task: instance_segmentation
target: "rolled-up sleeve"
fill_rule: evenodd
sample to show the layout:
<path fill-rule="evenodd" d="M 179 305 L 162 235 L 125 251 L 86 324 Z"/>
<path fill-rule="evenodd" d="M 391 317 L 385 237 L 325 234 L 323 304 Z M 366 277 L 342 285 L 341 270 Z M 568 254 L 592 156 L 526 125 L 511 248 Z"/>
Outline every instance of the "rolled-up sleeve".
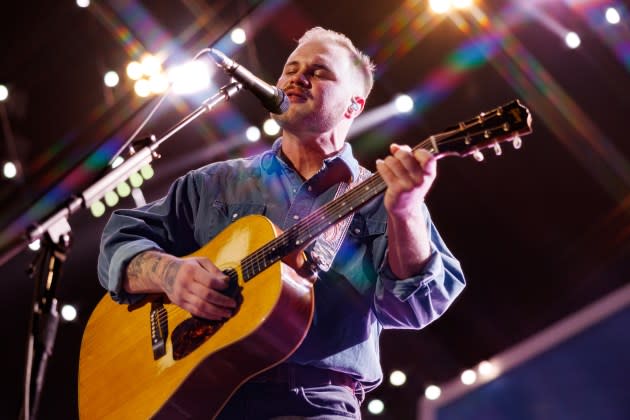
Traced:
<path fill-rule="evenodd" d="M 175 181 L 165 197 L 153 203 L 134 209 L 114 211 L 104 229 L 101 240 L 98 264 L 98 274 L 101 285 L 109 291 L 113 299 L 122 303 L 132 303 L 141 299 L 142 295 L 129 295 L 122 286 L 124 270 L 135 255 L 148 250 L 160 250 L 176 255 L 184 255 L 195 250 L 197 246 L 194 236 L 194 220 L 199 200 L 198 189 L 193 175 L 189 174 Z"/>
<path fill-rule="evenodd" d="M 374 300 L 374 309 L 378 319 L 384 328 L 412 328 L 419 329 L 429 324 L 443 314 L 465 287 L 465 279 L 459 262 L 447 247 L 433 223 L 425 205 L 424 209 L 431 240 L 431 253 L 421 272 L 414 276 L 399 280 L 392 272 L 388 263 L 387 250 L 379 269 Z"/>

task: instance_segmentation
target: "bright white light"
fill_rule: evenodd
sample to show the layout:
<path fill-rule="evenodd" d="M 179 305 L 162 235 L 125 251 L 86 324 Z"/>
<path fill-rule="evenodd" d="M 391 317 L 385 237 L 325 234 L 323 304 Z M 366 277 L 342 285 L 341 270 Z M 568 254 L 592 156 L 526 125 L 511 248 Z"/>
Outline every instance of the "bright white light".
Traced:
<path fill-rule="evenodd" d="M 153 76 L 161 72 L 161 63 L 159 59 L 155 56 L 150 54 L 148 54 L 143 57 L 141 61 L 142 71 L 146 76 Z"/>
<path fill-rule="evenodd" d="M 278 134 L 279 133 L 281 129 L 280 127 L 275 120 L 271 119 L 267 119 L 264 123 L 263 126 L 263 130 L 266 134 L 270 136 L 274 136 Z"/>
<path fill-rule="evenodd" d="M 606 16 L 606 20 L 611 24 L 616 24 L 620 22 L 620 15 L 618 11 L 614 8 L 613 7 L 609 7 L 606 11 L 605 16 Z"/>
<path fill-rule="evenodd" d="M 76 319 L 77 315 L 77 311 L 75 307 L 71 305 L 67 304 L 62 306 L 61 310 L 61 314 L 62 318 L 66 321 L 72 321 Z"/>
<path fill-rule="evenodd" d="M 425 397 L 430 400 L 435 400 L 439 398 L 441 394 L 441 389 L 437 386 L 433 385 L 429 385 L 425 390 Z"/>
<path fill-rule="evenodd" d="M 149 81 L 150 87 L 151 92 L 155 94 L 160 94 L 166 92 L 169 86 L 169 82 L 166 76 L 162 73 L 158 73 L 150 77 Z"/>
<path fill-rule="evenodd" d="M 150 95 L 151 91 L 151 85 L 149 81 L 145 79 L 139 79 L 141 80 L 137 80 L 134 84 L 134 90 L 137 95 L 141 97 L 146 97 Z"/>
<path fill-rule="evenodd" d="M 10 179 L 16 177 L 17 173 L 17 166 L 12 162 L 9 161 L 4 163 L 3 168 L 3 173 L 4 177 Z"/>
<path fill-rule="evenodd" d="M 399 370 L 395 370 L 391 372 L 389 379 L 390 383 L 394 386 L 401 386 L 406 383 L 406 374 L 403 372 Z"/>
<path fill-rule="evenodd" d="M 395 102 L 395 106 L 398 112 L 401 113 L 406 113 L 410 112 L 413 108 L 414 104 L 413 100 L 410 96 L 405 94 L 401 94 L 396 97 Z"/>
<path fill-rule="evenodd" d="M 261 131 L 257 128 L 259 127 L 251 126 L 247 129 L 245 134 L 247 139 L 251 142 L 255 142 L 259 140 L 261 136 Z"/>
<path fill-rule="evenodd" d="M 376 415 L 383 413 L 385 407 L 384 402 L 379 399 L 373 399 L 368 403 L 367 408 L 369 412 L 370 413 Z"/>
<path fill-rule="evenodd" d="M 472 0 L 451 0 L 451 2 L 452 6 L 458 9 L 462 9 L 470 7 L 472 4 Z"/>
<path fill-rule="evenodd" d="M 90 0 L 76 0 L 77 7 L 78 6 L 83 8 L 87 8 L 90 4 Z"/>
<path fill-rule="evenodd" d="M 100 201 L 97 200 L 91 205 L 90 209 L 93 216 L 97 218 L 102 216 L 105 213 L 106 209 L 105 205 Z"/>
<path fill-rule="evenodd" d="M 231 33 L 231 39 L 234 43 L 239 45 L 244 43 L 246 40 L 246 34 L 244 30 L 240 28 L 235 28 Z"/>
<path fill-rule="evenodd" d="M 202 91 L 208 89 L 210 85 L 210 71 L 207 65 L 200 61 L 190 61 L 190 62 L 171 68 L 168 72 L 168 79 L 172 85 L 173 92 L 180 94 L 189 94 Z"/>
<path fill-rule="evenodd" d="M 40 239 L 36 239 L 35 241 L 31 242 L 27 247 L 33 251 L 38 251 L 41 247 L 41 243 Z"/>
<path fill-rule="evenodd" d="M 127 76 L 132 80 L 137 80 L 141 78 L 142 76 L 142 66 L 139 62 L 135 61 L 132 61 L 127 65 L 126 70 Z"/>
<path fill-rule="evenodd" d="M 463 384 L 468 385 L 475 383 L 477 376 L 475 372 L 475 371 L 468 369 L 461 373 L 460 379 Z"/>
<path fill-rule="evenodd" d="M 114 71 L 108 71 L 104 76 L 104 82 L 106 86 L 110 87 L 114 87 L 118 85 L 120 79 L 119 78 L 118 74 Z"/>
<path fill-rule="evenodd" d="M 114 207 L 119 201 L 119 196 L 113 191 L 107 191 L 109 192 L 105 193 L 104 200 L 106 204 L 110 207 Z"/>
<path fill-rule="evenodd" d="M 479 364 L 478 369 L 478 371 L 481 376 L 488 377 L 493 377 L 497 375 L 498 373 L 498 369 L 495 365 L 488 361 L 483 361 Z"/>
<path fill-rule="evenodd" d="M 9 93 L 8 88 L 4 85 L 0 84 L 0 101 L 5 101 L 8 97 Z"/>
<path fill-rule="evenodd" d="M 578 34 L 574 32 L 568 32 L 565 37 L 565 41 L 568 47 L 573 49 L 578 48 L 581 42 L 580 38 Z"/>
<path fill-rule="evenodd" d="M 443 13 L 447 12 L 450 8 L 450 1 L 448 0 L 430 0 L 429 5 L 432 11 L 436 13 Z"/>

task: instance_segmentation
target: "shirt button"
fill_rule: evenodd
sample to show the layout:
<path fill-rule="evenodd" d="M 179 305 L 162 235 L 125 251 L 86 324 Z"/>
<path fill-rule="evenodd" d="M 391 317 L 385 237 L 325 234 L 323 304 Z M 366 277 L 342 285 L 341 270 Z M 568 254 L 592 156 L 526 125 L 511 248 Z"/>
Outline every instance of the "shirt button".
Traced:
<path fill-rule="evenodd" d="M 299 215 L 293 215 L 293 219 L 295 220 L 299 220 Z"/>
<path fill-rule="evenodd" d="M 312 191 L 313 187 L 312 189 L 312 186 L 308 186 L 308 190 L 309 192 Z"/>
<path fill-rule="evenodd" d="M 355 234 L 359 234 L 361 233 L 361 229 L 357 228 L 355 228 L 354 231 Z"/>
<path fill-rule="evenodd" d="M 232 216 L 233 219 L 236 219 L 238 217 L 238 213 L 234 213 Z"/>

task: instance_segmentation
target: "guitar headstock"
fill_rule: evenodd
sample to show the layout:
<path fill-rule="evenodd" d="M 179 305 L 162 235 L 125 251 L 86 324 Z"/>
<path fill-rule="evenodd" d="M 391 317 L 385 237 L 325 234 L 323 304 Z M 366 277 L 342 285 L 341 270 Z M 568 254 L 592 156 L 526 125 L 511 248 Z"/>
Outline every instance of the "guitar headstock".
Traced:
<path fill-rule="evenodd" d="M 497 155 L 501 154 L 500 143 L 510 141 L 516 149 L 521 146 L 520 136 L 528 134 L 532 132 L 531 124 L 532 118 L 529 110 L 518 101 L 515 100 L 487 112 L 483 112 L 476 117 L 455 126 L 442 133 L 430 137 L 430 151 L 438 157 L 451 155 L 464 156 L 472 155 L 478 160 L 484 160 L 481 150 L 492 147 Z"/>

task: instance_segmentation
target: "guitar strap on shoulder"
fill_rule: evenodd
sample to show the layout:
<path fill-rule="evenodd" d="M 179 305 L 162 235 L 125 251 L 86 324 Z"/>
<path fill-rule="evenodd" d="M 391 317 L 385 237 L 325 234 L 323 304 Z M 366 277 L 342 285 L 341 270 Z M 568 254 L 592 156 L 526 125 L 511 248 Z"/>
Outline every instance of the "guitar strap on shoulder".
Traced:
<path fill-rule="evenodd" d="M 309 256 L 321 271 L 328 271 L 344 239 L 353 217 L 353 212 L 329 228 L 321 234 L 315 242 Z M 354 187 L 371 176 L 371 172 L 363 167 L 359 166 L 359 175 L 349 184 L 346 182 L 341 182 L 335 195 L 335 199 Z"/>

